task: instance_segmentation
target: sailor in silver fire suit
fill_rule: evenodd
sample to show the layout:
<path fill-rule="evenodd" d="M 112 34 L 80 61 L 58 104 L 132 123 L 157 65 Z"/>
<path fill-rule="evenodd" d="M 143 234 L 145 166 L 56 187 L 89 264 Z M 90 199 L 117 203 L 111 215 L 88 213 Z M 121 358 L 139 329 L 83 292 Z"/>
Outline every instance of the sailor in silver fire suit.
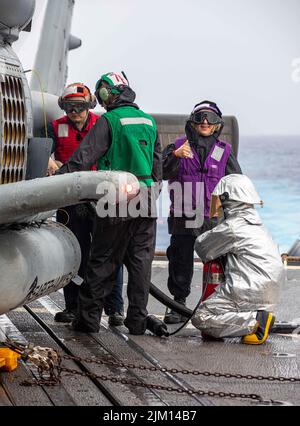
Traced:
<path fill-rule="evenodd" d="M 224 221 L 216 227 L 197 238 L 195 245 L 195 250 L 203 262 L 209 261 L 227 255 L 225 274 L 226 279 L 225 284 L 219 286 L 216 290 L 208 299 L 201 303 L 192 320 L 193 325 L 206 334 L 215 338 L 244 336 L 241 343 L 250 344 L 261 344 L 266 340 L 275 318 L 268 310 L 278 301 L 280 286 L 284 278 L 284 270 L 278 248 L 265 228 L 253 204 L 262 204 L 261 200 L 249 178 L 244 175 L 231 174 L 222 178 L 216 187 L 212 195 L 212 208 L 223 213 Z M 211 210 L 211 216 L 216 215 Z"/>

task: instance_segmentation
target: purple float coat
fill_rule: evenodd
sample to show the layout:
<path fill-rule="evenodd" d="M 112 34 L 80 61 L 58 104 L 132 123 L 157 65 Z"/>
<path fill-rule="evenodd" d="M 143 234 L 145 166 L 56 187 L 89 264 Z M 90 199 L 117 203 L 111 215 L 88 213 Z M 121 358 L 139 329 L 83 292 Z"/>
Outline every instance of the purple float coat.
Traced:
<path fill-rule="evenodd" d="M 186 203 L 183 209 L 182 203 L 176 203 L 176 199 L 174 199 L 174 191 L 170 191 L 171 206 L 170 208 L 174 216 L 180 217 L 183 215 L 188 216 L 192 216 L 192 209 L 194 213 L 196 209 L 204 200 L 204 217 L 208 218 L 209 216 L 211 194 L 220 180 L 225 174 L 226 165 L 231 152 L 231 145 L 221 140 L 216 140 L 202 167 L 196 150 L 192 147 L 193 158 L 181 158 L 179 170 L 177 177 L 173 179 L 169 180 L 169 187 L 175 182 L 179 182 L 183 192 L 184 183 L 190 182 L 191 186 L 185 187 L 185 194 L 183 199 L 192 201 Z M 180 136 L 175 142 L 175 149 L 177 149 L 187 141 L 186 136 Z M 204 185 L 198 185 L 201 181 Z"/>

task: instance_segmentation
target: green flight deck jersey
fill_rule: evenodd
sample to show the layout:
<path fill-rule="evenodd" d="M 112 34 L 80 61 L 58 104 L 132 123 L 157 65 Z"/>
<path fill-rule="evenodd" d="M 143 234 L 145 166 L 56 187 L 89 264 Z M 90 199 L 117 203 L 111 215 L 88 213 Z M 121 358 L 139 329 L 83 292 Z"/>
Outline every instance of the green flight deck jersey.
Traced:
<path fill-rule="evenodd" d="M 106 154 L 100 158 L 98 165 L 98 170 L 112 170 L 129 172 L 135 175 L 143 186 L 153 186 L 152 172 L 154 147 L 157 136 L 156 124 L 153 118 L 142 111 L 130 106 L 123 106 L 107 112 L 103 115 L 107 120 L 110 126 L 112 137 L 112 142 L 110 147 Z"/>

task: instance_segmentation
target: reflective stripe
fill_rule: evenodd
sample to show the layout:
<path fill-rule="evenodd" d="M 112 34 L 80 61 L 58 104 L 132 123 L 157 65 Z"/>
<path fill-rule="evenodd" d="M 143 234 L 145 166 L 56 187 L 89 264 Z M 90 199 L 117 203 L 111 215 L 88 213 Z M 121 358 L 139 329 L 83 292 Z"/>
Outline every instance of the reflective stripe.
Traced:
<path fill-rule="evenodd" d="M 212 106 L 213 105 L 207 104 L 202 104 L 198 106 L 193 110 L 193 114 L 194 113 L 202 109 L 209 109 L 215 111 L 218 115 L 218 113 L 217 109 Z"/>
<path fill-rule="evenodd" d="M 226 150 L 220 147 L 216 146 L 215 147 L 213 153 L 211 154 L 211 158 L 212 158 L 217 161 L 220 162 L 222 158 L 225 151 Z"/>
<path fill-rule="evenodd" d="M 151 120 L 143 117 L 136 117 L 132 118 L 124 118 L 120 119 L 121 125 L 123 126 L 128 125 L 145 124 L 150 126 L 153 127 L 153 124 Z"/>
<path fill-rule="evenodd" d="M 64 137 L 68 137 L 69 135 L 69 125 L 67 124 L 59 124 L 58 129 L 58 136 L 59 138 Z"/>

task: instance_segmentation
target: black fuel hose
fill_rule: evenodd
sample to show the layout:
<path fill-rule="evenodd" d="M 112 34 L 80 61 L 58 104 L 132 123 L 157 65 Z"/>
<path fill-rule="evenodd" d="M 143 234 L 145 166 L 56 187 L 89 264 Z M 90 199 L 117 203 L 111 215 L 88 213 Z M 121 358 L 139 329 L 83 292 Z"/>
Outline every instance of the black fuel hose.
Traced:
<path fill-rule="evenodd" d="M 275 322 L 271 330 L 271 333 L 288 334 L 300 334 L 300 324 L 293 323 L 291 322 L 285 322 L 277 321 L 279 322 Z"/>
<path fill-rule="evenodd" d="M 181 304 L 175 301 L 166 295 L 154 285 L 150 282 L 150 294 L 163 304 L 171 309 L 176 312 L 182 315 L 186 318 L 185 322 L 178 328 L 174 331 L 170 333 L 168 332 L 164 335 L 168 337 L 176 334 L 184 328 L 185 328 L 188 323 L 194 315 L 199 306 L 202 301 L 202 297 L 201 297 L 194 310 L 192 310 Z"/>
<path fill-rule="evenodd" d="M 187 317 L 191 318 L 194 311 L 181 304 L 175 301 L 169 297 L 155 286 L 152 282 L 150 285 L 150 294 L 161 303 L 167 307 L 184 316 Z"/>
<path fill-rule="evenodd" d="M 187 321 L 180 328 L 170 335 L 175 334 L 184 327 L 193 316 L 201 301 L 201 299 L 199 302 L 194 310 L 194 311 L 179 303 L 173 300 L 160 290 L 152 283 L 150 285 L 150 293 L 154 298 L 167 307 L 180 314 L 187 317 Z M 289 334 L 293 333 L 297 334 L 300 334 L 300 324 L 293 323 L 289 322 L 283 322 L 279 321 L 275 322 L 270 332 L 272 333 Z M 298 331 L 297 333 L 294 331 Z"/>

